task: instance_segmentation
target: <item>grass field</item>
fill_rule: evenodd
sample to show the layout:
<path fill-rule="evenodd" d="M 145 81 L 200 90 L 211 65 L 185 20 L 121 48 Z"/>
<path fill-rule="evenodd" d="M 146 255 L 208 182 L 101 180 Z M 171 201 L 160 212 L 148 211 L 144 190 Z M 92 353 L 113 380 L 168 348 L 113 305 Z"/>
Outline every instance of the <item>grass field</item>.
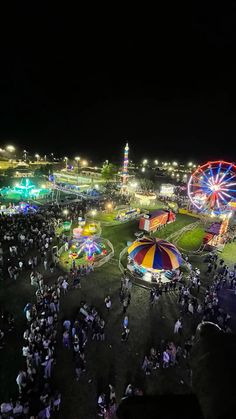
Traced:
<path fill-rule="evenodd" d="M 221 256 L 225 261 L 225 262 L 228 266 L 233 267 L 233 266 L 236 262 L 236 242 L 234 242 L 226 244 L 221 254 Z"/>
<path fill-rule="evenodd" d="M 117 225 L 111 226 L 104 226 L 102 229 L 102 237 L 106 238 L 110 240 L 114 247 L 115 253 L 115 257 L 119 257 L 118 256 L 122 249 L 126 246 L 128 241 L 134 241 L 135 239 L 134 233 L 138 231 L 139 231 L 138 226 L 139 221 L 138 220 L 134 220 L 127 223 L 121 223 Z"/>
<path fill-rule="evenodd" d="M 137 200 L 133 200 L 130 205 L 134 208 L 140 208 L 142 210 L 146 210 L 150 212 L 151 212 L 164 207 L 165 205 L 162 201 L 156 200 L 154 201 L 156 202 L 151 202 L 150 205 L 140 205 L 140 202 Z"/>
<path fill-rule="evenodd" d="M 101 222 L 112 222 L 117 223 L 119 222 L 115 220 L 116 215 L 117 217 L 118 211 L 112 211 L 110 212 L 99 212 L 95 215 L 94 219 Z"/>
<path fill-rule="evenodd" d="M 178 246 L 182 249 L 188 251 L 193 251 L 197 250 L 201 246 L 205 233 L 204 229 L 201 227 L 196 227 L 196 228 L 183 234 L 179 240 L 178 239 L 177 246 Z"/>
<path fill-rule="evenodd" d="M 167 225 L 160 230 L 154 233 L 154 235 L 155 237 L 164 238 L 164 239 L 171 235 L 172 234 L 178 231 L 189 224 L 190 224 L 197 221 L 197 219 L 193 217 L 187 215 L 181 214 L 177 214 L 176 217 L 176 221 Z"/>

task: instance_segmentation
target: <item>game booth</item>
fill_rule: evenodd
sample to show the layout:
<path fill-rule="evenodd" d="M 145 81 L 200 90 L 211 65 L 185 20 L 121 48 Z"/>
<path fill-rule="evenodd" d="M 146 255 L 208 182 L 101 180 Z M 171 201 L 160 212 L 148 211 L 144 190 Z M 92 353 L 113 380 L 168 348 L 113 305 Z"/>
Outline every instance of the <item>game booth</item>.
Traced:
<path fill-rule="evenodd" d="M 203 239 L 203 245 L 204 243 L 206 249 L 212 250 L 212 248 L 221 248 L 224 246 L 225 242 L 225 238 L 224 236 L 228 229 L 229 221 L 228 217 L 224 220 L 211 223 L 209 227 L 206 229 L 204 238 Z"/>
<path fill-rule="evenodd" d="M 131 244 L 128 249 L 128 260 L 127 269 L 133 274 L 146 281 L 153 283 L 165 283 L 170 281 L 179 279 L 180 272 L 179 268 L 182 263 L 182 258 L 180 253 L 176 247 L 170 242 L 156 238 L 145 238 L 138 239 Z"/>
<path fill-rule="evenodd" d="M 119 211 L 115 219 L 116 221 L 120 221 L 122 222 L 138 218 L 140 215 L 140 209 L 138 208 L 131 208 L 129 209 L 124 209 Z"/>
<path fill-rule="evenodd" d="M 145 214 L 144 213 L 140 219 L 139 225 L 139 229 L 142 230 L 149 232 L 153 232 L 169 223 L 174 222 L 176 218 L 175 214 L 170 210 L 164 210 L 160 209 L 151 213 Z"/>

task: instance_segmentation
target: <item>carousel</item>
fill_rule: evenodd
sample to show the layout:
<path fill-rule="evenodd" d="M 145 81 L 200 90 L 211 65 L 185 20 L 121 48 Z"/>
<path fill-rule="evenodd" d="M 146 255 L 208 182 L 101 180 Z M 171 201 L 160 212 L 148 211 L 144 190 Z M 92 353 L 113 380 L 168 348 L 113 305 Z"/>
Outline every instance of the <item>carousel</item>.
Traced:
<path fill-rule="evenodd" d="M 179 278 L 180 272 L 179 268 L 182 263 L 182 258 L 180 253 L 174 245 L 168 241 L 156 238 L 148 238 L 144 237 L 133 242 L 128 249 L 128 261 L 127 268 L 130 272 L 146 281 L 156 283 L 165 283 Z"/>

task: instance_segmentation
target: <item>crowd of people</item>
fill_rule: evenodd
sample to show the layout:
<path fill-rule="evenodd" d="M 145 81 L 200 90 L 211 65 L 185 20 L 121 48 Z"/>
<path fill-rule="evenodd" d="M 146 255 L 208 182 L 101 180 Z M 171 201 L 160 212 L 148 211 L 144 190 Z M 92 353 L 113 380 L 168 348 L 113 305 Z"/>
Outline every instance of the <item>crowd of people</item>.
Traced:
<path fill-rule="evenodd" d="M 52 245 L 66 243 L 67 237 L 56 237 L 55 228 L 61 215 L 61 210 L 57 205 L 49 207 L 42 207 L 37 213 L 21 214 L 11 216 L 3 215 L 0 224 L 0 276 L 2 280 L 17 281 L 24 275 L 35 289 L 35 300 L 26 304 L 24 311 L 26 327 L 22 337 L 22 366 L 16 377 L 18 392 L 16 399 L 0 404 L 0 418 L 56 418 L 59 413 L 61 402 L 60 390 L 53 388 L 52 383 L 53 370 L 56 363 L 56 346 L 58 339 L 60 300 L 66 296 L 69 289 L 81 287 L 81 278 L 89 272 L 86 267 L 77 267 L 72 265 L 68 275 L 59 275 L 55 281 L 57 270 L 57 262 L 52 256 Z M 193 335 L 183 337 L 186 317 L 192 319 L 192 329 L 194 334 L 197 324 L 203 321 L 211 321 L 217 324 L 228 334 L 231 330 L 231 316 L 220 306 L 220 294 L 226 287 L 236 291 L 236 263 L 233 269 L 229 269 L 225 262 L 215 253 L 211 253 L 206 260 L 206 275 L 212 279 L 207 287 L 203 289 L 200 270 L 192 267 L 189 262 L 189 275 L 185 278 L 180 277 L 180 281 L 172 281 L 153 285 L 149 293 L 150 306 L 156 305 L 163 296 L 173 292 L 176 298 L 179 316 L 173 325 L 172 337 L 164 340 L 156 347 L 151 347 L 142 362 L 142 369 L 146 377 L 162 369 L 174 367 L 184 361 L 188 361 L 193 343 Z M 62 346 L 72 355 L 75 381 L 80 382 L 87 368 L 86 351 L 87 345 L 106 340 L 106 324 L 103 313 L 82 300 L 74 319 L 68 318 L 62 320 Z M 126 345 L 130 335 L 129 309 L 132 299 L 132 282 L 126 271 L 121 280 L 119 295 L 122 316 L 121 331 L 121 345 Z M 98 416 L 108 419 L 115 417 L 117 399 L 114 385 L 109 383 L 97 399 Z M 0 338 L 0 351 L 7 343 L 7 335 L 14 330 L 15 324 L 14 316 L 5 307 L 1 307 Z M 73 220 L 84 213 L 84 204 L 74 204 L 70 205 L 70 215 Z M 143 394 L 142 390 L 129 383 L 123 397 Z M 108 313 L 112 311 L 112 298 L 107 294 L 104 299 L 104 308 Z"/>
<path fill-rule="evenodd" d="M 57 206 L 49 208 L 41 208 L 37 213 L 19 214 L 12 216 L 2 215 L 0 226 L 1 279 L 8 278 L 17 282 L 20 275 L 29 277 L 31 285 L 36 286 L 35 302 L 29 303 L 25 306 L 24 311 L 27 327 L 23 334 L 22 356 L 23 360 L 22 367 L 17 374 L 16 381 L 18 389 L 18 396 L 14 401 L 10 400 L 1 404 L 0 413 L 0 418 L 27 418 L 31 417 L 46 418 L 56 417 L 60 408 L 61 398 L 60 392 L 52 389 L 51 384 L 52 369 L 56 361 L 55 345 L 56 343 L 58 318 L 61 294 L 65 293 L 65 278 L 59 277 L 57 282 L 51 286 L 47 285 L 44 280 L 44 274 L 49 275 L 54 273 L 55 264 L 52 258 L 52 246 L 54 241 L 56 217 L 58 210 Z M 6 345 L 7 334 L 14 329 L 14 316 L 7 311 L 8 307 L 1 306 L 1 320 L 4 330 L 0 329 L 0 350 Z"/>

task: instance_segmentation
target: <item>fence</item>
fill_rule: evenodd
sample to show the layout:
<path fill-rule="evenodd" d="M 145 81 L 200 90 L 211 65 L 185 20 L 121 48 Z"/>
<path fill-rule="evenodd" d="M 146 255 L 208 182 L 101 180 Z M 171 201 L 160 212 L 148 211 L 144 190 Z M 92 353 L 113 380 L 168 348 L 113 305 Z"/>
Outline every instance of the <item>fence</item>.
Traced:
<path fill-rule="evenodd" d="M 106 263 L 112 258 L 114 257 L 114 248 L 111 242 L 107 239 L 103 239 L 103 240 L 106 244 L 106 245 L 110 250 L 110 252 L 100 260 L 96 262 L 95 260 L 94 264 L 94 267 L 100 267 L 104 265 Z M 61 246 L 57 253 L 57 256 L 60 257 L 61 255 L 65 250 L 65 244 Z"/>
<path fill-rule="evenodd" d="M 119 259 L 119 263 L 118 261 L 119 269 L 120 269 L 123 274 L 125 270 L 125 269 L 122 263 L 122 259 L 126 252 L 127 252 L 128 246 L 127 246 L 120 252 Z"/>

